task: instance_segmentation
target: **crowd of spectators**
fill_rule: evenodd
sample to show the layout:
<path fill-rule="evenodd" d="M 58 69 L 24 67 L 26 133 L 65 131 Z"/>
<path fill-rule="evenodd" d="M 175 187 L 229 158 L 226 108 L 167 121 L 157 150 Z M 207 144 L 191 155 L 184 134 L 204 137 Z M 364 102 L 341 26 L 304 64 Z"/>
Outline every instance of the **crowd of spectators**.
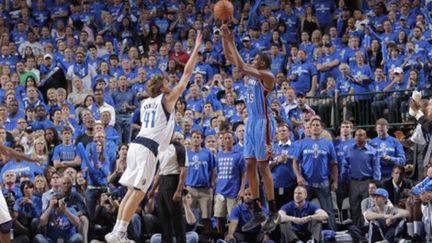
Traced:
<path fill-rule="evenodd" d="M 181 203 L 187 242 L 209 239 L 254 242 L 260 241 L 291 242 L 338 238 L 336 231 L 348 228 L 354 242 L 366 242 L 366 232 L 372 241 L 406 238 L 418 242 L 432 241 L 432 171 L 431 167 L 432 102 L 429 98 L 432 80 L 432 1 L 424 0 L 379 1 L 281 0 L 234 1 L 234 17 L 231 24 L 240 54 L 246 63 L 251 63 L 256 54 L 264 52 L 272 57 L 271 70 L 277 81 L 270 101 L 272 113 L 278 123 L 270 161 L 281 224 L 274 232 L 262 232 L 259 227 L 244 233 L 240 227 L 250 219 L 251 198 L 245 175 L 245 162 L 242 154 L 245 124 L 247 120 L 245 101 L 248 94 L 244 75 L 223 57 L 220 24 L 211 13 L 215 1 L 100 0 L 0 0 L 0 143 L 38 159 L 38 163 L 10 159 L 0 155 L 0 181 L 13 221 L 13 242 L 56 242 L 57 238 L 69 242 L 103 241 L 114 225 L 118 207 L 125 190 L 118 181 L 126 167 L 127 144 L 134 138 L 142 123 L 152 122 L 149 117 L 139 117 L 140 102 L 147 97 L 146 82 L 155 75 L 163 75 L 172 86 L 178 82 L 193 46 L 197 30 L 202 30 L 204 40 L 190 85 L 175 107 L 175 137 L 185 148 L 185 190 L 175 196 Z M 129 238 L 139 242 L 161 242 L 162 227 L 158 187 L 154 187 L 133 218 L 128 231 Z M 389 133 L 392 124 L 413 121 L 417 126 L 408 133 Z M 78 142 L 84 144 L 92 163 L 83 163 L 77 149 Z M 353 130 L 356 125 L 373 125 L 377 135 L 362 129 Z M 335 115 L 343 121 L 337 129 L 326 129 L 336 124 Z M 424 99 L 410 100 L 413 90 Z"/>

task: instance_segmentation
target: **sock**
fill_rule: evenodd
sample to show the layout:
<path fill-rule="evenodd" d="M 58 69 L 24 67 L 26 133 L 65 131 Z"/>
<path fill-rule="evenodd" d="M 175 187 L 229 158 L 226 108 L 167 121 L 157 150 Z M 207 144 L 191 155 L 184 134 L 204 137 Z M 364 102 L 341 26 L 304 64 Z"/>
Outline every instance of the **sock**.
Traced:
<path fill-rule="evenodd" d="M 254 212 L 260 212 L 261 210 L 261 203 L 259 199 L 253 199 Z"/>
<path fill-rule="evenodd" d="M 129 223 L 129 222 L 121 220 L 119 220 L 119 224 L 116 231 L 121 233 L 125 233 L 127 230 Z"/>
<path fill-rule="evenodd" d="M 120 220 L 117 219 L 112 231 L 113 232 L 117 230 L 120 223 Z"/>
<path fill-rule="evenodd" d="M 277 212 L 277 208 L 275 200 L 270 200 L 268 201 L 269 207 L 270 214 L 271 213 L 275 213 Z"/>
<path fill-rule="evenodd" d="M 421 235 L 422 227 L 422 222 L 420 221 L 415 221 L 413 222 L 414 226 L 414 235 L 419 235 L 419 236 Z"/>
<path fill-rule="evenodd" d="M 407 232 L 409 236 L 413 237 L 414 235 L 414 226 L 412 222 L 408 222 L 407 225 Z"/>

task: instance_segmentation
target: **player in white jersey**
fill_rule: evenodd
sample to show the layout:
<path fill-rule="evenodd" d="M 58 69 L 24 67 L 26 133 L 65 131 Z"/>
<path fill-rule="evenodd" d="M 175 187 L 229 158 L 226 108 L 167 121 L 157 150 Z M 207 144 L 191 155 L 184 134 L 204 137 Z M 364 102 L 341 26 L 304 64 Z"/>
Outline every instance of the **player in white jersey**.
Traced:
<path fill-rule="evenodd" d="M 182 76 L 178 84 L 171 90 L 168 85 L 168 81 L 161 76 L 154 76 L 149 82 L 147 86 L 147 93 L 152 97 L 143 101 L 141 105 L 141 129 L 136 139 L 130 144 L 127 156 L 127 166 L 125 171 L 120 180 L 121 184 L 128 187 L 128 191 L 122 200 L 119 209 L 116 223 L 112 232 L 106 235 L 105 238 L 108 243 L 133 242 L 126 237 L 127 227 L 132 217 L 152 183 L 156 168 L 157 163 L 156 159 L 158 151 L 162 151 L 167 148 L 171 140 L 175 124 L 174 119 L 174 108 L 177 100 L 187 87 L 194 68 L 197 62 L 198 50 L 200 48 L 202 36 L 200 31 L 198 31 L 194 49 L 186 65 Z"/>
<path fill-rule="evenodd" d="M 10 215 L 6 201 L 3 194 L 0 191 L 0 242 L 3 243 L 10 243 L 10 231 L 12 227 L 12 219 Z M 1 144 L 0 145 L 0 154 L 3 155 L 7 156 L 9 158 L 14 158 L 31 162 L 39 162 L 38 160 L 29 158 L 23 154 Z"/>

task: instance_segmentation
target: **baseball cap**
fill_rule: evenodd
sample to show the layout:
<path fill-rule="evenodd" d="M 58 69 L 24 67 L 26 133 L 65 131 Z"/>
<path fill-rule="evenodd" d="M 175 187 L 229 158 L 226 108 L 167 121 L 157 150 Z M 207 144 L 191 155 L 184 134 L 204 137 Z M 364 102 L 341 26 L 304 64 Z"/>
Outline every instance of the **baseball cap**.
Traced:
<path fill-rule="evenodd" d="M 250 37 L 251 36 L 247 35 L 243 37 L 242 40 L 243 42 L 247 41 L 250 41 Z"/>
<path fill-rule="evenodd" d="M 50 54 L 48 53 L 44 55 L 43 59 L 46 60 L 48 58 L 53 59 L 53 56 Z"/>
<path fill-rule="evenodd" d="M 400 67 L 396 67 L 393 69 L 393 73 L 394 73 L 397 74 L 395 73 L 402 74 L 403 73 L 403 69 Z"/>
<path fill-rule="evenodd" d="M 399 18 L 399 21 L 406 21 L 406 17 L 402 16 Z"/>
<path fill-rule="evenodd" d="M 385 197 L 387 200 L 389 196 L 388 191 L 383 188 L 377 188 L 379 189 L 375 189 L 377 190 L 370 195 L 372 195 Z"/>
<path fill-rule="evenodd" d="M 326 43 L 325 42 L 324 47 L 332 47 L 332 44 L 330 43 Z"/>
<path fill-rule="evenodd" d="M 245 104 L 244 100 L 239 99 L 235 101 L 235 105 L 240 104 Z"/>
<path fill-rule="evenodd" d="M 215 30 L 214 28 L 213 34 L 219 33 L 220 35 L 220 30 L 221 29 L 217 28 Z"/>
<path fill-rule="evenodd" d="M 298 97 L 305 97 L 305 94 L 303 92 L 299 92 L 295 95 Z"/>

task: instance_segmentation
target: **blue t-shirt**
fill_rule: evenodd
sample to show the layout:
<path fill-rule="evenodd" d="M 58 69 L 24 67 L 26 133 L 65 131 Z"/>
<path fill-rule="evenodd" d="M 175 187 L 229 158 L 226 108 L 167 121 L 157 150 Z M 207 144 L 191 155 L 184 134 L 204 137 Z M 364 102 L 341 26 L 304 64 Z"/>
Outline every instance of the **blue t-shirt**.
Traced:
<path fill-rule="evenodd" d="M 307 216 L 314 215 L 320 208 L 316 205 L 306 200 L 302 208 L 297 208 L 295 203 L 296 202 L 292 201 L 282 206 L 280 210 L 284 211 L 287 215 L 299 218 L 302 218 Z M 294 232 L 303 231 L 307 231 L 307 224 L 299 225 L 295 223 L 292 222 L 292 228 Z"/>
<path fill-rule="evenodd" d="M 69 219 L 64 213 L 60 213 L 62 214 L 55 212 L 58 210 L 54 209 L 53 209 L 50 214 L 47 226 L 47 237 L 52 240 L 57 241 L 57 239 L 62 238 L 63 238 L 66 243 L 72 235 L 73 236 L 77 231 L 76 228 Z M 75 209 L 71 207 L 67 207 L 68 210 L 75 216 L 77 216 L 77 213 Z"/>
<path fill-rule="evenodd" d="M 67 161 L 73 161 L 78 154 L 76 147 L 76 145 L 72 144 L 69 145 L 59 144 L 54 149 L 52 160 Z"/>
<path fill-rule="evenodd" d="M 247 231 L 248 232 L 243 232 L 241 228 L 248 222 L 250 221 L 253 215 L 251 210 L 247 207 L 245 203 L 241 203 L 233 208 L 231 211 L 229 218 L 230 221 L 234 220 L 238 221 L 238 226 L 237 224 L 236 232 L 241 233 L 245 233 L 249 235 L 252 234 L 259 234 L 261 229 L 260 225 L 251 230 Z M 268 214 L 265 208 L 263 208 L 264 213 Z"/>
<path fill-rule="evenodd" d="M 215 192 L 224 196 L 228 198 L 236 198 L 240 189 L 241 181 L 241 177 L 245 170 L 245 161 L 242 153 L 235 152 L 231 152 L 227 153 L 222 151 L 217 154 L 216 159 L 216 168 L 217 176 L 215 188 Z"/>
<path fill-rule="evenodd" d="M 44 173 L 43 169 L 38 165 L 35 163 L 25 161 L 17 162 L 15 160 L 11 160 L 5 164 L 1 170 L 1 173 L 0 182 L 3 182 L 3 177 L 4 173 L 8 171 L 12 171 L 16 174 L 17 183 L 21 177 L 29 177 L 31 181 L 35 181 L 34 180 L 35 175 L 43 175 Z"/>
<path fill-rule="evenodd" d="M 305 180 L 309 185 L 314 186 L 318 186 L 327 184 L 328 186 L 330 171 L 330 164 L 337 163 L 336 153 L 332 142 L 328 140 L 323 138 L 316 140 L 309 138 L 300 141 L 295 157 L 295 158 L 302 162 L 300 164 L 301 168 L 301 172 Z"/>
<path fill-rule="evenodd" d="M 287 156 L 289 160 L 282 162 L 276 166 L 271 171 L 274 183 L 274 188 L 284 188 L 291 187 L 295 186 L 296 181 L 296 177 L 292 165 L 292 160 L 294 156 L 295 152 L 295 144 L 287 145 L 289 144 L 278 144 L 273 147 L 273 157 L 282 155 L 283 154 Z"/>
<path fill-rule="evenodd" d="M 296 77 L 293 81 L 292 79 L 291 85 L 294 89 L 296 93 L 302 92 L 303 93 L 307 93 L 311 90 L 312 82 L 312 77 L 317 75 L 317 71 L 314 65 L 308 62 L 303 62 L 305 63 L 300 63 L 294 64 L 292 68 L 290 70 L 288 76 L 292 75 L 292 74 L 296 76 Z"/>
<path fill-rule="evenodd" d="M 203 148 L 198 152 L 193 152 L 192 150 L 188 150 L 187 154 L 188 156 L 188 162 L 186 166 L 188 170 L 185 185 L 193 187 L 210 188 L 212 172 L 215 166 L 215 160 L 213 154 L 207 149 Z"/>
<path fill-rule="evenodd" d="M 370 144 L 376 149 L 378 154 L 377 157 L 381 158 L 385 156 L 390 156 L 390 160 L 388 161 L 381 159 L 381 174 L 383 179 L 391 176 L 392 169 L 394 165 L 404 166 L 406 161 L 405 154 L 403 147 L 399 141 L 395 138 L 387 135 L 385 138 L 376 137 L 370 141 Z"/>

